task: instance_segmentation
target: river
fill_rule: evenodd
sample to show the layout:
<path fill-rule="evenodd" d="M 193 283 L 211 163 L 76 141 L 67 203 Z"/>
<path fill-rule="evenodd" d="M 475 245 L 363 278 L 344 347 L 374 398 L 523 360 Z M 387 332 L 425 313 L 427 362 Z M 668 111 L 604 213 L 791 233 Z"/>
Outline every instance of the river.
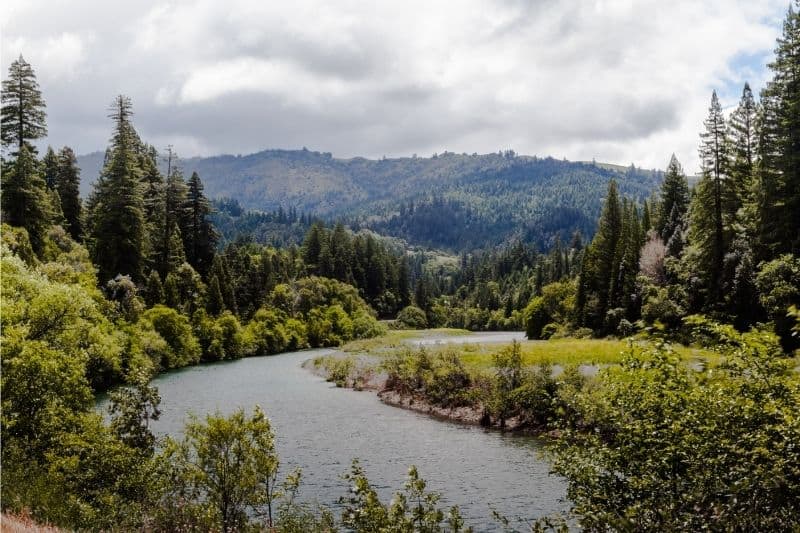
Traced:
<path fill-rule="evenodd" d="M 491 517 L 491 507 L 511 519 L 536 517 L 568 508 L 563 480 L 549 474 L 549 464 L 537 455 L 541 448 L 537 440 L 434 419 L 428 416 L 385 405 L 373 393 L 339 389 L 301 367 L 302 361 L 334 351 L 318 349 L 197 366 L 160 375 L 152 382 L 160 390 L 162 415 L 153 425 L 155 433 L 179 436 L 188 412 L 200 415 L 216 411 L 229 413 L 239 407 L 249 409 L 256 404 L 260 405 L 272 421 L 283 473 L 300 466 L 303 471 L 301 499 L 334 506 L 339 497 L 347 494 L 348 487 L 341 476 L 348 471 L 352 458 L 359 458 L 371 482 L 385 501 L 402 486 L 409 466 L 415 464 L 431 490 L 442 492 L 444 505 L 458 504 L 468 524 L 480 531 L 500 530 Z M 465 337 L 451 338 L 462 343 Z"/>

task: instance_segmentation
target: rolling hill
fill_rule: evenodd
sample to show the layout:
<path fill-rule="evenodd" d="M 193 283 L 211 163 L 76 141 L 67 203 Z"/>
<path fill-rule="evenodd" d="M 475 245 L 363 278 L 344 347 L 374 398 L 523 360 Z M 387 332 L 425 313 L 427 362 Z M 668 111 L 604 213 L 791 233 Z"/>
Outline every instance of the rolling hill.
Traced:
<path fill-rule="evenodd" d="M 373 160 L 363 158 L 337 159 L 330 154 L 304 150 L 269 150 L 243 156 L 225 155 L 181 160 L 185 175 L 197 170 L 204 183 L 208 196 L 213 198 L 228 197 L 235 199 L 246 209 L 269 211 L 279 207 L 292 208 L 328 219 L 345 219 L 352 225 L 366 226 L 386 234 L 406 239 L 410 243 L 459 251 L 495 245 L 518 238 L 548 247 L 556 236 L 566 239 L 577 229 L 587 236 L 593 233 L 608 181 L 616 178 L 623 194 L 640 200 L 648 196 L 661 180 L 662 172 L 610 165 L 521 156 L 510 152 L 479 155 L 445 153 L 426 158 L 414 157 Z M 103 153 L 98 152 L 78 158 L 84 178 L 83 194 L 89 192 L 91 179 L 99 173 Z"/>

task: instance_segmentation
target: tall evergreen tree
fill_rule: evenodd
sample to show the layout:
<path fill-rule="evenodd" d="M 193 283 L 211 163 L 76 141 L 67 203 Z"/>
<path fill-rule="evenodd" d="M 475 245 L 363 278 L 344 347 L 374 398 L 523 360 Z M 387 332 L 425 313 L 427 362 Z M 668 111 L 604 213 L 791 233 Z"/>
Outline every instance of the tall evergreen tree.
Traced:
<path fill-rule="evenodd" d="M 164 192 L 163 211 L 161 215 L 163 221 L 161 225 L 162 231 L 159 241 L 156 246 L 155 254 L 158 258 L 157 267 L 162 277 L 166 280 L 167 275 L 178 268 L 186 261 L 186 257 L 182 229 L 187 216 L 185 212 L 188 189 L 179 168 L 174 164 L 172 151 L 169 151 L 168 167 L 170 172 L 167 177 Z"/>
<path fill-rule="evenodd" d="M 717 95 L 713 92 L 708 118 L 704 122 L 705 130 L 701 135 L 700 155 L 702 166 L 702 177 L 696 188 L 696 192 L 692 205 L 689 236 L 690 242 L 698 250 L 692 260 L 695 270 L 702 280 L 705 293 L 706 307 L 712 307 L 722 299 L 724 257 L 731 239 L 726 227 L 723 211 L 723 204 L 727 188 L 731 185 L 726 175 L 728 163 L 725 122 Z"/>
<path fill-rule="evenodd" d="M 754 170 L 755 166 L 757 137 L 756 124 L 757 107 L 749 84 L 745 83 L 740 102 L 736 110 L 732 113 L 728 124 L 729 130 L 728 134 L 731 152 L 730 169 L 730 182 L 725 199 L 725 213 L 731 224 L 741 223 L 745 214 L 741 211 L 748 201 L 753 187 Z"/>
<path fill-rule="evenodd" d="M 226 256 L 225 254 L 215 254 L 212 265 L 211 271 L 211 275 L 217 278 L 224 305 L 225 308 L 238 315 L 238 309 L 233 284 L 233 282 Z"/>
<path fill-rule="evenodd" d="M 163 249 L 165 229 L 165 187 L 164 178 L 158 167 L 158 153 L 154 147 L 147 145 L 140 150 L 140 163 L 142 170 L 143 199 L 144 215 L 146 226 L 146 254 L 148 258 L 148 268 L 160 270 L 161 260 L 161 254 Z"/>
<path fill-rule="evenodd" d="M 663 241 L 667 243 L 673 236 L 675 232 L 681 228 L 689 206 L 689 191 L 687 179 L 677 158 L 673 153 L 670 159 L 661 188 L 661 206 L 660 210 L 661 216 L 656 228 Z"/>
<path fill-rule="evenodd" d="M 616 180 L 611 180 L 609 184 L 605 202 L 599 223 L 597 233 L 593 242 L 597 259 L 595 276 L 599 306 L 599 320 L 603 320 L 606 311 L 609 307 L 609 301 L 611 294 L 612 280 L 617 278 L 619 264 L 615 261 L 619 256 L 619 249 L 622 232 L 623 213 L 617 190 Z"/>
<path fill-rule="evenodd" d="M 796 8 L 790 7 L 783 25 L 782 36 L 778 38 L 774 62 L 769 65 L 774 75 L 761 94 L 763 116 L 760 121 L 762 132 L 759 145 L 759 174 L 760 186 L 763 190 L 758 218 L 762 226 L 759 232 L 762 247 L 772 255 L 785 252 L 800 254 L 800 176 L 800 2 L 796 2 Z"/>
<path fill-rule="evenodd" d="M 9 67 L 8 79 L 2 82 L 2 92 L 0 98 L 2 105 L 0 112 L 0 136 L 4 148 L 15 147 L 14 154 L 18 154 L 23 146 L 27 146 L 31 154 L 36 154 L 37 150 L 31 141 L 45 137 L 47 133 L 45 103 L 38 85 L 35 74 L 30 64 L 20 55 Z"/>
<path fill-rule="evenodd" d="M 59 168 L 59 158 L 51 146 L 48 146 L 45 155 L 42 159 L 42 169 L 43 177 L 48 188 L 52 190 L 56 188 L 56 181 Z"/>
<path fill-rule="evenodd" d="M 187 195 L 183 208 L 184 218 L 182 233 L 187 260 L 201 275 L 205 276 L 211 268 L 218 239 L 218 235 L 209 219 L 212 209 L 211 205 L 203 192 L 203 185 L 197 173 L 193 172 L 189 180 Z"/>
<path fill-rule="evenodd" d="M 65 146 L 58 154 L 58 167 L 55 182 L 55 188 L 59 195 L 62 212 L 65 220 L 66 228 L 74 240 L 78 241 L 82 239 L 83 228 L 82 223 L 82 205 L 79 195 L 80 171 L 77 165 L 77 159 L 72 149 Z"/>
<path fill-rule="evenodd" d="M 22 145 L 15 160 L 8 171 L 3 172 L 2 183 L 2 221 L 11 225 L 22 227 L 27 230 L 30 242 L 33 249 L 37 254 L 41 252 L 47 229 L 51 222 L 51 207 L 45 182 L 38 173 L 39 165 L 27 145 Z"/>
<path fill-rule="evenodd" d="M 112 279 L 118 274 L 127 274 L 136 280 L 141 280 L 143 275 L 145 227 L 141 174 L 137 152 L 139 140 L 131 121 L 133 112 L 130 98 L 121 94 L 114 101 L 110 115 L 115 125 L 109 153 L 109 160 L 96 183 L 92 201 L 91 228 L 93 259 L 99 270 L 100 280 Z"/>

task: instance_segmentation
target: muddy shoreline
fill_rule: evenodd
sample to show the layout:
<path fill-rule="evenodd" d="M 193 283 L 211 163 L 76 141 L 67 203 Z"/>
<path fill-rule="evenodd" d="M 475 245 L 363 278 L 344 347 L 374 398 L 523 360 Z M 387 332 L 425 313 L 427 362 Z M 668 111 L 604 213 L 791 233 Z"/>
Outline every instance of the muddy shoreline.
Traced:
<path fill-rule="evenodd" d="M 372 369 L 361 368 L 355 379 L 348 379 L 343 387 L 355 390 L 373 392 L 380 401 L 390 406 L 424 414 L 443 421 L 451 422 L 524 435 L 537 436 L 555 436 L 543 428 L 531 427 L 518 417 L 507 418 L 502 423 L 489 415 L 483 406 L 467 406 L 445 407 L 431 403 L 423 395 L 403 392 L 387 387 L 387 376 L 383 373 L 376 372 Z M 314 374 L 329 381 L 330 376 L 324 367 L 315 365 L 313 360 L 308 360 L 303 363 L 303 367 Z"/>

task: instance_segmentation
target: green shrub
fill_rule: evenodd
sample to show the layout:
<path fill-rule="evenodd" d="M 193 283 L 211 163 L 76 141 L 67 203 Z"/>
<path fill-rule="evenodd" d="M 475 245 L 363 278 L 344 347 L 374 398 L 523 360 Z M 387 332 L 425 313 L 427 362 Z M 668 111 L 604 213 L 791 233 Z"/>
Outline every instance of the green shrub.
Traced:
<path fill-rule="evenodd" d="M 201 357 L 201 347 L 193 332 L 188 319 L 174 309 L 161 305 L 157 305 L 142 314 L 141 320 L 146 321 L 166 342 L 169 349 L 165 354 L 161 362 L 162 368 L 168 369 L 181 367 L 199 362 Z"/>
<path fill-rule="evenodd" d="M 410 305 L 402 309 L 397 316 L 397 322 L 403 326 L 412 329 L 424 329 L 428 327 L 427 318 L 424 311 L 418 307 Z"/>

